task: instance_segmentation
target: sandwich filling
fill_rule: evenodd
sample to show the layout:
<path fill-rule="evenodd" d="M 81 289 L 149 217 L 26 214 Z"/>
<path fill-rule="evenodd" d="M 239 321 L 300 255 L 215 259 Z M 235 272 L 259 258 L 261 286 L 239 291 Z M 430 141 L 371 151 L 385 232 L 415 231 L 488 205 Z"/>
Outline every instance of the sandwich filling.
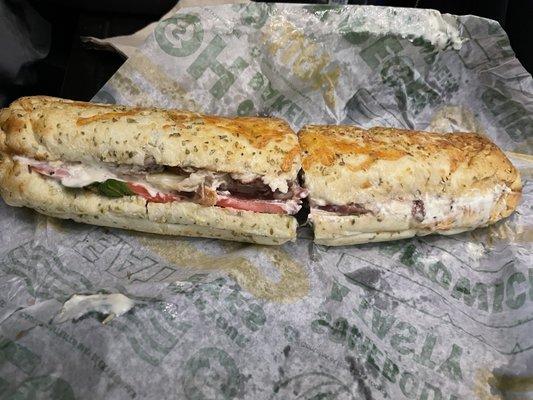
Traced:
<path fill-rule="evenodd" d="M 186 201 L 193 202 L 206 206 L 216 206 L 226 208 L 273 214 L 295 214 L 300 210 L 303 198 L 307 197 L 307 190 L 301 187 L 297 180 L 280 182 L 279 179 L 269 179 L 253 174 L 225 173 L 186 167 L 164 166 L 155 164 L 142 166 L 130 165 L 119 165 L 107 163 L 89 164 L 56 161 L 48 162 L 15 155 L 13 159 L 28 166 L 29 170 L 59 182 L 62 186 L 94 191 L 106 197 L 140 196 L 148 202 L 163 203 Z"/>
<path fill-rule="evenodd" d="M 466 221 L 473 226 L 482 226 L 488 222 L 495 206 L 502 197 L 512 191 L 505 185 L 497 185 L 492 190 L 482 193 L 476 190 L 463 196 L 453 197 L 438 195 L 426 194 L 415 200 L 405 199 L 389 199 L 385 202 L 361 203 L 354 203 L 343 205 L 321 204 L 325 202 L 311 200 L 311 208 L 310 221 L 317 215 L 330 215 L 359 217 L 364 216 L 371 216 L 378 221 L 383 221 L 393 219 L 400 221 L 404 221 L 413 227 L 429 229 L 447 229 L 458 221 Z"/>

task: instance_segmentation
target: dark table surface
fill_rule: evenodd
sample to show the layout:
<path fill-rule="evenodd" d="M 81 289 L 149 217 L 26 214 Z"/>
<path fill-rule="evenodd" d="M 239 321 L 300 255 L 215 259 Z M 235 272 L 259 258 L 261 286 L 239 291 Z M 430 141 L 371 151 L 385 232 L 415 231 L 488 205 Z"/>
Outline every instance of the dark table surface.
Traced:
<path fill-rule="evenodd" d="M 124 57 L 112 51 L 97 48 L 80 42 L 80 36 L 106 37 L 130 34 L 157 20 L 175 4 L 175 0 L 154 0 L 146 1 L 124 0 L 82 0 L 78 1 L 64 0 L 28 0 L 29 4 L 51 25 L 51 44 L 49 53 L 45 58 L 26 67 L 29 72 L 28 77 L 23 83 L 13 84 L 5 84 L 0 88 L 4 104 L 23 95 L 43 94 L 81 100 L 89 100 L 125 61 Z M 533 54 L 530 41 L 533 36 L 532 24 L 528 16 L 533 15 L 533 0 L 487 0 L 483 1 L 465 0 L 460 1 L 434 0 L 405 1 L 394 0 L 392 1 L 349 1 L 350 4 L 368 4 L 431 8 L 455 14 L 472 14 L 494 19 L 499 21 L 509 35 L 512 46 L 518 58 L 530 73 L 533 69 Z M 313 3 L 327 3 L 327 1 L 309 1 Z"/>

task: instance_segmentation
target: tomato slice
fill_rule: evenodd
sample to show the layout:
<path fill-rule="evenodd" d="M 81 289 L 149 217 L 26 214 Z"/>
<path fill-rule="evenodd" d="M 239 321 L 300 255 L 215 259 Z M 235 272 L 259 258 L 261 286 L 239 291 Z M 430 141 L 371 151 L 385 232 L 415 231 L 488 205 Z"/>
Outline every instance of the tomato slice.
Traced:
<path fill-rule="evenodd" d="M 131 191 L 147 200 L 147 201 L 157 203 L 167 203 L 176 201 L 181 199 L 179 198 L 181 197 L 171 194 L 158 192 L 154 195 L 150 194 L 150 192 L 142 185 L 130 182 L 127 183 L 127 184 Z"/>
<path fill-rule="evenodd" d="M 244 199 L 233 197 L 219 197 L 216 204 L 218 206 L 228 208 L 233 208 L 233 209 L 250 211 L 262 213 L 277 214 L 285 214 L 287 213 L 285 209 L 282 204 L 271 202 L 273 201 L 257 200 L 252 200 Z"/>

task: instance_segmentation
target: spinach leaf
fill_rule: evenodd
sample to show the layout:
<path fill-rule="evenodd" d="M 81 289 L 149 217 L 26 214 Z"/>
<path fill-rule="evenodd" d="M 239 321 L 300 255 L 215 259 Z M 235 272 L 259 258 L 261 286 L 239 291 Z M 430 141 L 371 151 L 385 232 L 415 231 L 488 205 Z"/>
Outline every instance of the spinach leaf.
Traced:
<path fill-rule="evenodd" d="M 107 197 L 116 198 L 135 194 L 129 187 L 126 182 L 120 181 L 113 179 L 108 179 L 103 182 L 97 182 L 90 185 L 90 186 L 95 188 L 98 192 L 98 193 Z"/>

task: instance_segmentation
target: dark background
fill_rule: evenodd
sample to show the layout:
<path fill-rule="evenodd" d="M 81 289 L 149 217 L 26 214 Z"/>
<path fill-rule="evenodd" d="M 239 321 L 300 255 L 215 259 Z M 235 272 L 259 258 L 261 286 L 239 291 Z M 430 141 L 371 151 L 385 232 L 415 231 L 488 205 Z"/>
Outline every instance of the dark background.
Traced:
<path fill-rule="evenodd" d="M 49 54 L 43 59 L 24 66 L 23 70 L 16 80 L 3 78 L 0 73 L 0 107 L 20 96 L 42 94 L 88 101 L 122 64 L 125 60 L 122 56 L 114 52 L 95 48 L 81 42 L 79 36 L 105 37 L 130 34 L 140 29 L 149 23 L 157 20 L 175 4 L 175 0 L 23 0 L 37 11 L 51 26 L 51 41 Z M 443 12 L 461 15 L 471 14 L 497 20 L 508 33 L 512 47 L 520 61 L 531 74 L 533 70 L 533 54 L 531 41 L 533 37 L 533 0 L 424 0 L 414 1 L 392 0 L 349 1 L 349 4 L 366 4 L 439 9 Z M 0 4 L 24 18 L 24 12 L 18 0 L 0 0 Z M 309 3 L 325 4 L 327 1 L 309 1 Z M 294 3 L 300 3 L 303 1 L 284 1 Z M 0 47 L 0 58 L 4 50 Z"/>

